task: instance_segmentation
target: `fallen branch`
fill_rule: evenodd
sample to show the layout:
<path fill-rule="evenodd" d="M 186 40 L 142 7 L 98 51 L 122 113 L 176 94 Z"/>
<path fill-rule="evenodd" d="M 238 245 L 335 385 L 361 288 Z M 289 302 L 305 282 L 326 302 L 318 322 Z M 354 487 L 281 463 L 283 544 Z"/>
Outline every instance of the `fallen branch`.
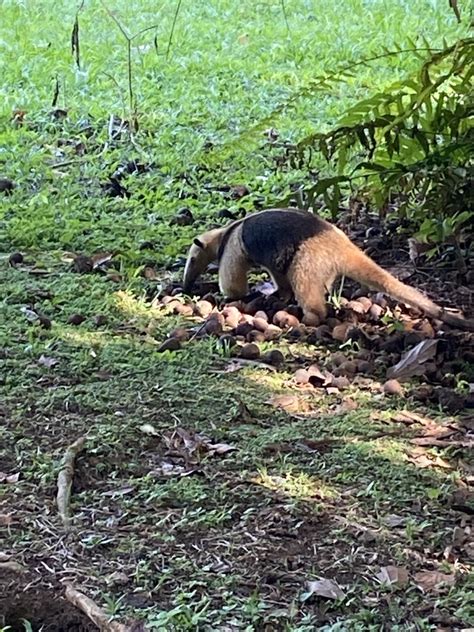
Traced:
<path fill-rule="evenodd" d="M 57 503 L 59 514 L 65 527 L 68 528 L 70 524 L 70 503 L 71 489 L 74 472 L 74 462 L 77 455 L 84 447 L 85 437 L 80 437 L 72 444 L 66 450 L 61 468 L 58 475 L 57 486 Z"/>
<path fill-rule="evenodd" d="M 129 632 L 130 628 L 115 621 L 110 621 L 108 615 L 91 599 L 70 585 L 67 585 L 65 595 L 67 600 L 82 611 L 102 632 Z"/>

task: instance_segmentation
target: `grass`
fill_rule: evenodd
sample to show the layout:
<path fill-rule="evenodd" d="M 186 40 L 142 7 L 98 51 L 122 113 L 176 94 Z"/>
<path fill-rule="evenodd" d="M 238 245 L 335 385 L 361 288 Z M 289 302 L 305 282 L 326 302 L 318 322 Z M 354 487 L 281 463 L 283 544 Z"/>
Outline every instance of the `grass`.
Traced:
<path fill-rule="evenodd" d="M 12 195 L 0 197 L 0 331 L 3 397 L 0 430 L 0 471 L 21 474 L 18 484 L 1 484 L 2 514 L 12 514 L 13 523 L 3 529 L 5 551 L 28 568 L 28 576 L 0 581 L 0 603 L 7 609 L 7 588 L 30 583 L 56 600 L 67 580 L 79 585 L 113 616 L 140 618 L 153 630 L 413 630 L 474 626 L 471 585 L 465 560 L 442 556 L 451 541 L 455 520 L 445 504 L 464 475 L 453 454 L 447 455 L 454 469 L 420 468 L 407 460 L 409 431 L 402 433 L 393 416 L 400 407 L 416 408 L 416 403 L 380 400 L 368 391 L 351 389 L 356 408 L 344 411 L 339 396 L 310 397 L 311 415 L 288 415 L 264 403 L 275 394 L 288 392 L 289 371 L 265 375 L 255 368 L 227 374 L 212 373 L 221 361 L 210 341 L 194 342 L 178 353 L 157 354 L 157 343 L 180 321 L 149 305 L 158 283 L 144 279 L 140 271 L 150 262 L 162 270 L 163 285 L 176 272 L 163 270 L 183 254 L 192 234 L 213 221 L 221 207 L 252 209 L 277 203 L 306 173 L 274 169 L 275 153 L 259 134 L 243 149 L 235 139 L 301 91 L 316 74 L 415 40 L 436 46 L 465 34 L 444 1 L 248 2 L 181 3 L 168 58 L 166 54 L 176 4 L 142 1 L 138 15 L 134 3 L 117 1 L 109 7 L 131 34 L 156 24 L 157 28 L 134 38 L 132 70 L 139 130 L 132 145 L 128 133 L 115 140 L 109 136 L 110 115 L 128 118 L 126 42 L 100 3 L 87 3 L 79 13 L 81 69 L 75 68 L 69 44 L 77 6 L 72 2 L 2 3 L 0 115 L 0 174 L 18 183 Z M 413 55 L 383 58 L 362 69 L 345 85 L 302 99 L 272 122 L 284 139 L 295 140 L 312 130 L 329 127 L 353 102 L 418 67 Z M 180 426 L 236 446 L 237 451 L 203 458 L 192 475 L 163 477 L 155 473 L 165 457 L 164 436 Z M 79 457 L 73 497 L 73 531 L 65 537 L 55 509 L 56 476 L 64 449 L 81 434 L 87 435 L 87 450 Z M 373 577 L 386 564 L 406 566 L 411 573 L 434 568 L 457 574 L 457 585 L 426 596 L 414 586 L 383 588 Z M 116 274 L 73 274 L 67 252 L 88 253 L 115 252 Z M 134 159 L 150 168 L 122 180 L 131 197 L 107 197 L 102 186 L 119 165 Z M 335 578 L 346 592 L 343 600 L 302 599 L 307 581 L 319 577 Z M 216 187 L 245 183 L 251 194 L 239 201 L 225 199 Z M 182 205 L 191 209 L 197 221 L 193 227 L 169 226 L 169 221 Z M 52 320 L 51 330 L 28 321 L 23 310 L 34 306 Z M 21 250 L 31 265 L 16 269 L 7 265 L 10 252 Z M 51 106 L 56 78 L 60 87 L 57 107 L 67 109 L 67 119 L 54 117 Z M 320 346 L 300 350 L 323 361 L 330 352 Z M 315 452 L 304 447 L 310 439 L 334 440 Z M 42 619 L 32 611 L 23 615 L 38 629 Z M 23 126 L 12 122 L 13 111 L 25 111 Z M 86 317 L 79 327 L 67 322 L 74 313 Z M 239 417 L 239 401 L 248 405 L 250 418 Z M 386 526 L 392 514 L 401 516 L 401 527 Z M 143 433 L 142 425 L 150 423 L 158 434 Z M 139 250 L 143 241 L 153 242 L 155 250 Z M 423 411 L 443 422 L 438 410 Z"/>

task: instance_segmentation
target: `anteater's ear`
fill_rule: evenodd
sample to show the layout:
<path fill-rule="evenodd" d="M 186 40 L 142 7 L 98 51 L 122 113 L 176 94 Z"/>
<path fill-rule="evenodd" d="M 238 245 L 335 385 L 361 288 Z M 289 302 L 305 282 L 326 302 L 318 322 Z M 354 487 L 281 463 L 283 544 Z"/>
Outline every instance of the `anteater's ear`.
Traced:
<path fill-rule="evenodd" d="M 193 241 L 194 245 L 195 245 L 200 248 L 203 249 L 205 248 L 204 244 L 197 238 L 196 237 Z"/>

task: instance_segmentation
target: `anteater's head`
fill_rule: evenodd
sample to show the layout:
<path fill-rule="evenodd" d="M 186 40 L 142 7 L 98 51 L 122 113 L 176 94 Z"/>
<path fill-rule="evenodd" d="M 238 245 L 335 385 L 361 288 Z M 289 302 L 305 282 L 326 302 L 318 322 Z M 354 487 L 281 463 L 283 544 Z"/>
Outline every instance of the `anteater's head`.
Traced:
<path fill-rule="evenodd" d="M 208 265 L 217 259 L 218 252 L 224 231 L 224 229 L 219 228 L 207 232 L 194 239 L 189 251 L 184 272 L 183 289 L 185 293 L 190 293 L 195 282 L 202 273 L 207 269 Z"/>

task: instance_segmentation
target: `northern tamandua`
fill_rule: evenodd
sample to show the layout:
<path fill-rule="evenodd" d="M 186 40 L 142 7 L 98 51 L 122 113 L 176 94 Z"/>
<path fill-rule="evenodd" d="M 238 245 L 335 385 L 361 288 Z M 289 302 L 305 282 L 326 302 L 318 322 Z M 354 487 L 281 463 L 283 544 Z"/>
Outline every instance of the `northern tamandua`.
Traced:
<path fill-rule="evenodd" d="M 327 312 L 325 296 L 338 276 L 344 275 L 376 290 L 381 291 L 398 300 L 420 309 L 427 315 L 439 319 L 448 324 L 474 331 L 474 320 L 447 312 L 417 290 L 402 283 L 368 257 L 336 226 L 309 212 L 292 209 L 272 209 L 253 214 L 222 227 L 207 232 L 194 239 L 189 251 L 184 273 L 183 289 L 186 293 L 190 292 L 194 283 L 212 261 L 219 261 L 219 288 L 227 299 L 237 299 L 248 295 L 247 274 L 252 267 L 263 267 L 270 275 L 282 298 L 289 299 L 292 292 L 306 315 L 315 315 L 320 323 L 324 320 Z"/>

